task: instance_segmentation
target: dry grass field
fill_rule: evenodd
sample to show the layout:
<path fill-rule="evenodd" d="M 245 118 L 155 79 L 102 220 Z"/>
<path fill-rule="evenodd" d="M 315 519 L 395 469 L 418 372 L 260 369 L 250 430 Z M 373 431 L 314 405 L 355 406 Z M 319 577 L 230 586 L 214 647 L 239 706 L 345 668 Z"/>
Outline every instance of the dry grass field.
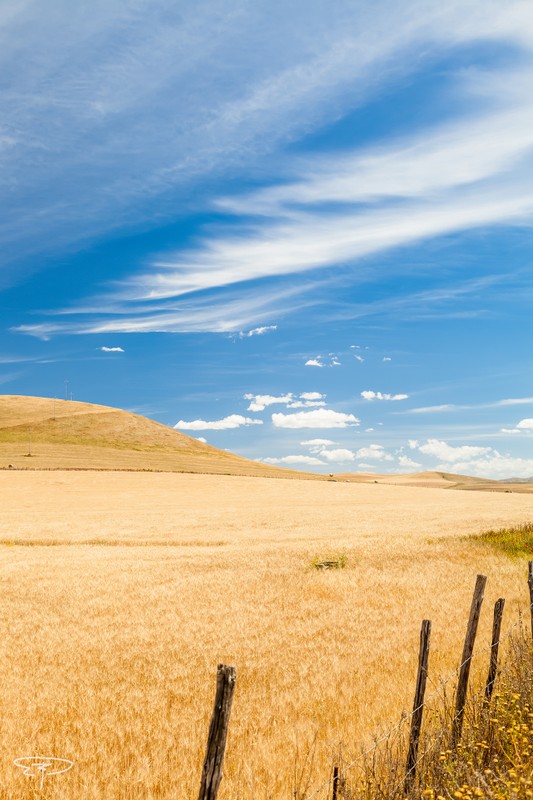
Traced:
<path fill-rule="evenodd" d="M 479 635 L 482 646 L 488 642 L 492 604 L 499 595 L 507 597 L 504 631 L 527 605 L 526 564 L 463 538 L 492 528 L 533 519 L 533 496 L 355 483 L 156 473 L 0 471 L 0 547 L 3 612 L 1 616 L 1 798 L 49 797 L 59 800 L 186 800 L 196 798 L 213 697 L 217 661 L 236 664 L 237 682 L 220 800 L 294 800 L 326 779 L 340 747 L 347 760 L 411 707 L 421 619 L 433 620 L 430 690 L 458 664 L 476 572 L 489 576 Z M 12 764 L 14 758 L 37 754 L 68 758 L 76 762 L 71 772 L 47 778 L 41 793 L 36 778 L 26 777 Z M 323 572 L 308 568 L 313 557 L 346 553 L 347 568 Z M 474 675 L 485 674 L 486 653 L 474 660 Z"/>

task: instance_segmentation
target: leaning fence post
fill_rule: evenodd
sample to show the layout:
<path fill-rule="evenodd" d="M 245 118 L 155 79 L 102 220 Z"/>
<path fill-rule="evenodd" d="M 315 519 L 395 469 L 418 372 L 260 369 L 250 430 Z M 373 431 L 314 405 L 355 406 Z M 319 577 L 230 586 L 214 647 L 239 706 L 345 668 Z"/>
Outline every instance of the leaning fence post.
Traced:
<path fill-rule="evenodd" d="M 528 566 L 527 581 L 529 588 L 529 609 L 531 613 L 531 637 L 533 640 L 533 561 L 529 561 Z"/>
<path fill-rule="evenodd" d="M 490 665 L 485 690 L 485 702 L 489 703 L 492 695 L 497 671 L 498 653 L 503 612 L 505 603 L 505 599 L 501 598 L 496 601 L 494 608 L 493 626 L 492 631 Z"/>
<path fill-rule="evenodd" d="M 477 575 L 471 606 L 460 667 L 455 706 L 455 710 L 452 727 L 452 745 L 456 746 L 461 737 L 471 661 L 477 630 L 487 577 L 483 575 Z"/>
<path fill-rule="evenodd" d="M 410 732 L 409 746 L 404 783 L 404 791 L 407 795 L 410 790 L 415 779 L 420 734 L 421 730 L 425 691 L 428 672 L 428 665 L 431 625 L 430 620 L 423 620 L 420 635 L 418 667 L 416 686 Z"/>
<path fill-rule="evenodd" d="M 332 796 L 332 800 L 337 800 L 338 789 L 339 779 L 339 770 L 338 766 L 334 766 L 333 771 L 333 779 L 332 781 L 333 785 Z"/>
<path fill-rule="evenodd" d="M 232 702 L 236 678 L 236 667 L 219 664 L 217 668 L 217 681 L 214 707 L 210 725 L 202 774 L 201 785 L 198 800 L 216 800 L 222 775 L 222 768 Z"/>

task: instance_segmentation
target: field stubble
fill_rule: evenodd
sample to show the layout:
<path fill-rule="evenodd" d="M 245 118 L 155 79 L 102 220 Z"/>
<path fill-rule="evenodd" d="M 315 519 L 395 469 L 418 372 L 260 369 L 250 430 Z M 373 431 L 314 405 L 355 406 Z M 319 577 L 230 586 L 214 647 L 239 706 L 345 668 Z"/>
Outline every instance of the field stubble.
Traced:
<path fill-rule="evenodd" d="M 490 576 L 479 634 L 482 644 L 490 641 L 491 605 L 500 594 L 507 598 L 504 630 L 527 605 L 523 563 L 465 540 L 464 535 L 532 519 L 533 495 L 446 492 L 434 489 L 216 476 L 119 473 L 10 473 L 1 474 L 0 546 L 3 612 L 1 620 L 3 692 L 0 698 L 2 770 L 0 780 L 2 798 L 31 798 L 35 783 L 11 765 L 14 758 L 42 753 L 75 760 L 72 771 L 46 780 L 44 795 L 63 800 L 196 798 L 219 660 L 236 665 L 238 675 L 220 800 L 291 799 L 297 784 L 314 786 L 327 777 L 341 741 L 345 761 L 410 709 L 416 669 L 420 619 L 433 620 L 430 678 L 435 683 L 457 665 L 476 572 Z M 312 559 L 332 552 L 346 552 L 347 568 L 320 572 L 309 568 Z M 485 659 L 477 659 L 476 672 L 485 673 Z"/>

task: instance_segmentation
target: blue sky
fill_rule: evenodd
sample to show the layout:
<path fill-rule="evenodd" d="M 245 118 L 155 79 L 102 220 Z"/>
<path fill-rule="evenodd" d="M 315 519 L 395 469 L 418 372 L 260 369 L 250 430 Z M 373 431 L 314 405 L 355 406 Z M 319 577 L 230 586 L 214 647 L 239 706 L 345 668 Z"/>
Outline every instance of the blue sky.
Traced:
<path fill-rule="evenodd" d="M 2 173 L 0 383 L 3 393 L 66 397 L 130 409 L 249 458 L 321 472 L 409 472 L 434 469 L 498 478 L 533 476 L 532 268 L 533 220 L 533 20 L 530 2 L 357 2 L 201 0 L 191 3 L 144 0 L 115 1 L 4 0 L 0 9 L 0 168 Z"/>

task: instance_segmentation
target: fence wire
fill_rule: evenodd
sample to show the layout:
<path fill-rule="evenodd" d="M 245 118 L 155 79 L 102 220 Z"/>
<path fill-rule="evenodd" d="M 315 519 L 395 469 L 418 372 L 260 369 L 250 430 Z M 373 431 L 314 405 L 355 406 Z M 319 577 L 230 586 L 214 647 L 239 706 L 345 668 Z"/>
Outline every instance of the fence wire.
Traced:
<path fill-rule="evenodd" d="M 421 707 L 426 708 L 432 699 L 441 697 L 444 689 L 452 681 L 457 679 L 460 671 L 466 664 L 493 650 L 497 646 L 511 638 L 513 631 L 522 624 L 521 611 L 519 617 L 496 642 L 478 649 L 470 657 L 466 659 L 444 679 L 440 679 L 438 686 L 425 700 L 423 704 L 415 708 L 409 713 L 404 715 L 397 724 L 392 727 L 371 746 L 345 766 L 339 767 L 338 780 L 342 779 L 347 772 L 351 770 L 364 759 L 379 748 L 384 742 L 389 740 L 391 736 L 405 725 Z M 331 788 L 333 781 L 333 774 L 328 779 L 302 798 L 302 800 L 312 800 L 327 789 Z M 445 737 L 446 732 L 442 731 L 436 742 L 426 749 L 417 759 L 410 772 L 414 771 L 418 765 Z M 397 791 L 405 780 L 407 772 L 393 788 L 393 792 Z M 480 696 L 485 691 L 485 687 L 474 694 Z M 456 717 L 455 712 L 451 720 L 452 724 Z"/>

